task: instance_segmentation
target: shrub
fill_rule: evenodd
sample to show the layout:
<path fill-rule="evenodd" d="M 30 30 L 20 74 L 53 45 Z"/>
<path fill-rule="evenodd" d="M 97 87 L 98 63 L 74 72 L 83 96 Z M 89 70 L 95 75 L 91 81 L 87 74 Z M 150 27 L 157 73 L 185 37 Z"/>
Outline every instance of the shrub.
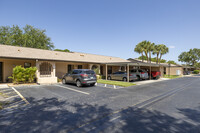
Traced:
<path fill-rule="evenodd" d="M 19 66 L 15 66 L 17 67 L 13 68 L 13 73 L 11 77 L 8 78 L 11 78 L 14 84 L 25 83 L 32 83 L 36 77 L 35 73 L 36 73 L 37 68 L 35 67 L 26 68 Z"/>
<path fill-rule="evenodd" d="M 94 71 L 97 75 L 101 74 L 99 72 L 100 69 L 98 67 L 94 69 Z"/>
<path fill-rule="evenodd" d="M 193 73 L 195 74 L 199 74 L 200 70 L 194 70 Z"/>
<path fill-rule="evenodd" d="M 57 77 L 57 82 L 62 82 L 62 79 L 58 78 Z"/>

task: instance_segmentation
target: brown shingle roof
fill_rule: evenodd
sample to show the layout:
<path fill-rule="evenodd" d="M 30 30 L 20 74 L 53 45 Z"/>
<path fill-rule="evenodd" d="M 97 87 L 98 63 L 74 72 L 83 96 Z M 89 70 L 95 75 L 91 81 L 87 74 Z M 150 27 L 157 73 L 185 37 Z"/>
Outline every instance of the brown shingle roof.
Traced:
<path fill-rule="evenodd" d="M 62 61 L 69 61 L 84 62 L 99 63 L 103 63 L 122 62 L 127 62 L 127 60 L 116 57 L 106 56 L 91 54 L 75 52 L 63 52 L 57 51 L 45 50 L 33 48 L 22 47 L 6 45 L 0 45 L 0 57 L 13 58 L 33 59 L 49 60 Z"/>

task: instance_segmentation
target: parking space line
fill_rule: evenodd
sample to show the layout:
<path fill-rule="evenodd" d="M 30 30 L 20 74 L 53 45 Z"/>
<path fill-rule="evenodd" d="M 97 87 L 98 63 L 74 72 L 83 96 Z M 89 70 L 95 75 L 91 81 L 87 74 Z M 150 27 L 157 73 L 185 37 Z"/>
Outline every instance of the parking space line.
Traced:
<path fill-rule="evenodd" d="M 19 95 L 16 95 L 12 96 L 5 98 L 6 100 L 9 99 L 13 98 L 18 96 Z"/>
<path fill-rule="evenodd" d="M 121 117 L 122 116 L 118 116 L 114 118 L 108 121 L 110 121 L 110 122 L 115 120 Z"/>
<path fill-rule="evenodd" d="M 12 88 L 21 98 L 23 100 L 27 103 L 25 104 L 31 104 L 17 91 L 13 86 Z"/>
<path fill-rule="evenodd" d="M 74 89 L 64 86 L 58 85 L 54 85 L 57 86 L 73 91 L 78 92 L 83 94 L 90 95 L 90 93 L 85 92 Z"/>

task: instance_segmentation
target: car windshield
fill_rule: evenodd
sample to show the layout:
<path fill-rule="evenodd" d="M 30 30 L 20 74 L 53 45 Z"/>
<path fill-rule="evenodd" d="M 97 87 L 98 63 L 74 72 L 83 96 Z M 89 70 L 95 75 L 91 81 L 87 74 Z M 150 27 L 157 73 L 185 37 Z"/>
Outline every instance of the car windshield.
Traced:
<path fill-rule="evenodd" d="M 85 71 L 82 73 L 88 74 L 92 74 L 92 75 L 96 73 L 93 71 Z"/>

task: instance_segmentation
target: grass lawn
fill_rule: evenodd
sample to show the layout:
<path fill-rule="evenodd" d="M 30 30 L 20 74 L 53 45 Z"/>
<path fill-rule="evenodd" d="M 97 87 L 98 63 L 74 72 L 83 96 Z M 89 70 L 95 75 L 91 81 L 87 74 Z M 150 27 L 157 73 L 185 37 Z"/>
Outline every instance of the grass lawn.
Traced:
<path fill-rule="evenodd" d="M 2 109 L 4 104 L 1 102 L 0 103 L 0 111 Z M 1 92 L 0 95 L 3 95 Z"/>
<path fill-rule="evenodd" d="M 136 84 L 128 82 L 117 81 L 107 80 L 97 80 L 97 83 L 107 84 L 120 86 L 127 87 L 131 86 L 136 85 Z"/>
<path fill-rule="evenodd" d="M 164 75 L 164 78 L 175 79 L 176 78 L 180 78 L 182 76 L 174 75 Z"/>

